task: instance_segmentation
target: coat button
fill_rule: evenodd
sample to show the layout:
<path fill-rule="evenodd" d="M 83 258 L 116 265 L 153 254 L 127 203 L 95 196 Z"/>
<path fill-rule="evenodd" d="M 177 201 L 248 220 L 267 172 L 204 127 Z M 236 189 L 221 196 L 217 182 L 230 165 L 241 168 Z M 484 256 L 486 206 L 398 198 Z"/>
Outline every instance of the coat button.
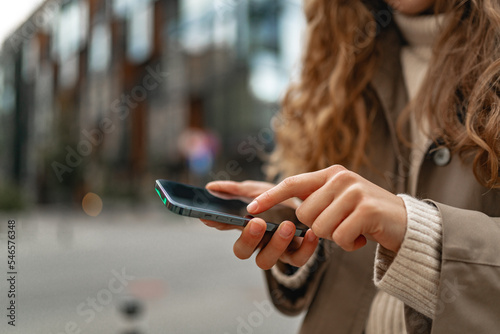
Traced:
<path fill-rule="evenodd" d="M 441 147 L 434 152 L 433 156 L 433 160 L 436 166 L 444 166 L 448 164 L 450 162 L 451 158 L 451 154 L 450 150 L 446 147 Z"/>

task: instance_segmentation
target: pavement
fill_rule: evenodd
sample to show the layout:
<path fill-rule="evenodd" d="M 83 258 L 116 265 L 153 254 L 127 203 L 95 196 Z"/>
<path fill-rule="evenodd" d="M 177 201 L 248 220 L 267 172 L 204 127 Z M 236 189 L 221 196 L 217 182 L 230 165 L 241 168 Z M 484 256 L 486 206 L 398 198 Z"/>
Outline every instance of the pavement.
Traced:
<path fill-rule="evenodd" d="M 208 228 L 197 220 L 176 216 L 161 206 L 150 205 L 145 208 L 117 206 L 112 209 L 105 208 L 98 217 L 91 217 L 78 210 L 48 208 L 33 210 L 28 213 L 10 214 L 0 213 L 0 333 L 91 334 L 214 333 L 226 334 L 235 333 L 296 333 L 303 317 L 288 317 L 279 313 L 269 302 L 262 271 L 255 265 L 254 258 L 244 261 L 237 259 L 232 252 L 232 246 L 238 235 L 235 231 L 222 232 Z M 7 259 L 7 223 L 9 219 L 16 219 L 15 327 L 8 324 L 9 290 Z"/>

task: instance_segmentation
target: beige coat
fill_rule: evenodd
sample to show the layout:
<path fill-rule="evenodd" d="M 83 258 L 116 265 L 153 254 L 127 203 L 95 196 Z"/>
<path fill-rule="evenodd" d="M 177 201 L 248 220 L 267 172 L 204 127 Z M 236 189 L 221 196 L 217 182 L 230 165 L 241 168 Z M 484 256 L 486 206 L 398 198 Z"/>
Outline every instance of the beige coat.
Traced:
<path fill-rule="evenodd" d="M 454 155 L 446 166 L 437 166 L 435 157 L 430 154 L 424 160 L 420 167 L 417 197 L 432 200 L 440 211 L 443 221 L 443 241 L 441 271 L 439 287 L 439 298 L 435 319 L 432 321 L 405 305 L 406 326 L 409 333 L 499 333 L 500 327 L 500 190 L 487 190 L 474 179 L 471 163 L 463 163 L 459 157 Z M 376 244 L 372 243 L 355 252 L 346 252 L 327 241 L 324 250 L 326 260 L 314 267 L 307 283 L 302 289 L 290 290 L 278 285 L 268 270 L 266 273 L 270 294 L 277 308 L 283 312 L 291 315 L 308 310 L 300 333 L 363 333 L 371 302 L 376 292 L 373 282 L 374 253 Z M 365 169 L 359 173 L 375 183 L 396 193 L 408 192 L 406 184 L 409 158 L 409 150 L 396 141 L 395 122 L 398 114 L 407 103 L 406 91 L 402 77 L 399 53 L 401 43 L 396 33 L 390 30 L 383 32 L 384 45 L 381 49 L 383 62 L 372 83 L 384 110 L 376 118 L 369 146 L 369 157 L 379 171 Z"/>

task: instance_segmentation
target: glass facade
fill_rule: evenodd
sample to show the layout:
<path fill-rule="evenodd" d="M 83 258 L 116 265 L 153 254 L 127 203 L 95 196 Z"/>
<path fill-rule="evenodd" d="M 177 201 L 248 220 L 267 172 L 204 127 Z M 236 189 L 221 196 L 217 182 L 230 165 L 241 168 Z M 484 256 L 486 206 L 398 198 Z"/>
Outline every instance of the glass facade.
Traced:
<path fill-rule="evenodd" d="M 262 158 L 273 146 L 269 120 L 279 109 L 279 102 L 290 80 L 298 70 L 304 24 L 300 1 L 174 0 L 72 0 L 58 3 L 48 2 L 37 11 L 51 10 L 49 24 L 40 25 L 31 36 L 23 36 L 23 26 L 3 44 L 0 57 L 0 122 L 3 130 L 0 135 L 1 156 L 0 185 L 12 184 L 22 190 L 28 185 L 35 189 L 29 199 L 34 203 L 80 201 L 85 190 L 91 189 L 106 196 L 145 196 L 150 191 L 141 186 L 157 178 L 167 178 L 199 184 L 218 178 L 244 179 L 249 177 L 262 178 Z M 228 168 L 228 163 L 241 168 Z M 35 12 L 26 25 L 37 16 Z M 13 41 L 23 47 L 15 48 Z"/>

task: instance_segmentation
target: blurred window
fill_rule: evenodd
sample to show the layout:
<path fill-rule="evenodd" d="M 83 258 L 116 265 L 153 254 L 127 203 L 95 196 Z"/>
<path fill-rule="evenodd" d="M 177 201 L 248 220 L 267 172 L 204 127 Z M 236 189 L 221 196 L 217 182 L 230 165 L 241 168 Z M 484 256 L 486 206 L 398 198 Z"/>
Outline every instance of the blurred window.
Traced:
<path fill-rule="evenodd" d="M 137 1 L 138 0 L 114 0 L 112 5 L 114 14 L 115 15 L 119 17 L 124 18 L 128 17 L 129 13 L 131 9 Z"/>
<path fill-rule="evenodd" d="M 90 44 L 89 57 L 89 70 L 92 72 L 105 72 L 109 66 L 111 55 L 111 33 L 109 27 L 106 23 L 97 23 L 92 29 Z"/>
<path fill-rule="evenodd" d="M 267 2 L 257 1 L 249 1 L 249 8 L 250 28 L 251 32 L 250 35 L 251 49 L 266 49 L 278 53 L 278 32 L 279 34 L 278 25 L 279 15 L 281 7 L 280 1 Z"/>
<path fill-rule="evenodd" d="M 3 67 L 0 67 L 0 114 L 4 114 L 12 112 L 15 107 L 16 103 L 15 94 L 15 90 L 13 85 L 14 81 L 14 68 L 12 59 L 6 57 L 2 59 L 2 63 Z"/>
<path fill-rule="evenodd" d="M 56 29 L 56 54 L 59 61 L 63 62 L 72 57 L 86 44 L 88 24 L 88 7 L 86 2 L 82 1 L 73 1 L 62 7 L 59 16 L 58 25 Z"/>
<path fill-rule="evenodd" d="M 74 87 L 77 82 L 79 74 L 79 54 L 75 53 L 72 57 L 68 58 L 63 62 L 62 62 L 58 72 L 58 82 L 61 88 L 65 89 Z"/>
<path fill-rule="evenodd" d="M 22 50 L 22 65 L 21 69 L 22 77 L 26 82 L 31 82 L 36 76 L 38 71 L 40 55 L 40 44 L 38 39 L 35 37 L 24 42 Z"/>
<path fill-rule="evenodd" d="M 0 115 L 5 112 L 5 104 L 4 97 L 6 85 L 5 74 L 2 67 L 0 67 Z"/>
<path fill-rule="evenodd" d="M 152 53 L 153 45 L 154 12 L 154 3 L 147 1 L 136 1 L 133 8 L 130 12 L 127 24 L 127 56 L 133 63 L 141 63 L 147 60 Z"/>
<path fill-rule="evenodd" d="M 241 6 L 241 3 L 238 3 L 237 0 L 219 0 L 215 2 L 215 12 L 213 26 L 213 35 L 214 43 L 219 46 L 226 46 L 233 47 L 236 45 L 238 34 L 238 21 L 237 17 L 238 13 L 238 6 Z"/>
<path fill-rule="evenodd" d="M 182 45 L 189 53 L 203 53 L 212 43 L 212 29 L 213 16 L 218 4 L 219 0 L 181 0 L 181 17 L 180 32 Z M 227 1 L 232 2 L 232 0 L 228 0 Z"/>
<path fill-rule="evenodd" d="M 250 75 L 250 88 L 255 97 L 265 102 L 272 103 L 278 102 L 279 99 L 284 92 L 288 83 L 287 74 L 279 62 L 279 59 L 276 54 L 271 52 L 262 51 L 253 54 L 250 63 L 251 72 Z"/>
<path fill-rule="evenodd" d="M 250 88 L 255 97 L 264 102 L 275 103 L 282 97 L 288 85 L 291 74 L 299 64 L 302 42 L 302 33 L 305 28 L 305 21 L 303 17 L 303 12 L 300 2 L 286 0 L 270 2 L 254 0 L 249 3 L 250 31 Z"/>
<path fill-rule="evenodd" d="M 302 3 L 300 0 L 288 0 L 284 2 L 284 6 L 280 16 L 279 29 L 279 36 L 280 58 L 287 71 L 292 78 L 298 75 L 300 61 L 304 40 L 304 36 L 306 25 Z"/>

